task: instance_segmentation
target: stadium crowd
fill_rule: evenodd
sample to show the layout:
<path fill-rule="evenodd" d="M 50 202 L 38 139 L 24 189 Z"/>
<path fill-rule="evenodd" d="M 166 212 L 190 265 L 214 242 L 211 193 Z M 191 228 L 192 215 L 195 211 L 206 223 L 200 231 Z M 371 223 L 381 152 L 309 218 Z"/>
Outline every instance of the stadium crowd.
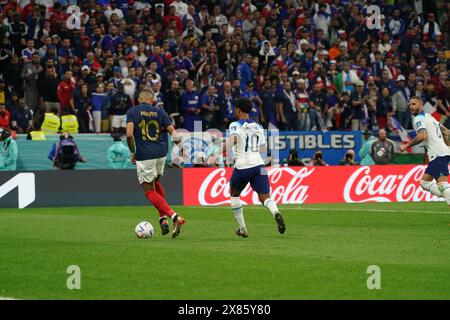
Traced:
<path fill-rule="evenodd" d="M 160 1 L 108 0 L 69 1 L 36 0 L 0 0 L 1 12 L 0 45 L 0 127 L 30 134 L 31 139 L 42 137 L 35 132 L 119 132 L 125 127 L 125 114 L 136 102 L 140 90 L 149 86 L 155 94 L 155 103 L 165 109 L 176 126 L 192 131 L 196 120 L 202 120 L 203 129 L 214 128 L 225 129 L 234 118 L 234 103 L 240 95 L 251 99 L 254 107 L 250 117 L 267 127 L 276 127 L 282 130 L 358 130 L 389 128 L 390 119 L 394 114 L 400 125 L 407 129 L 413 128 L 407 102 L 410 96 L 418 95 L 423 97 L 428 110 L 444 123 L 450 116 L 449 48 L 450 44 L 449 24 L 450 2 L 445 0 L 428 1 L 416 0 L 211 0 Z M 379 5 L 381 12 L 379 28 L 369 29 L 367 9 L 370 4 Z M 68 14 L 66 8 L 72 4 L 80 6 L 80 14 Z"/>

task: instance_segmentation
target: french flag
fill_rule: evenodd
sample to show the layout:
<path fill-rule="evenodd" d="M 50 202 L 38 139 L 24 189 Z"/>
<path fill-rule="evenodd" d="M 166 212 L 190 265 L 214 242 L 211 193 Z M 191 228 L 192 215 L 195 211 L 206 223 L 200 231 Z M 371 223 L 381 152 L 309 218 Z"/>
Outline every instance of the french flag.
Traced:
<path fill-rule="evenodd" d="M 390 117 L 390 124 L 393 131 L 394 132 L 400 137 L 402 144 L 406 144 L 412 140 L 408 133 L 405 129 L 395 117 Z M 407 150 L 408 153 L 411 153 L 413 149 L 409 148 Z"/>

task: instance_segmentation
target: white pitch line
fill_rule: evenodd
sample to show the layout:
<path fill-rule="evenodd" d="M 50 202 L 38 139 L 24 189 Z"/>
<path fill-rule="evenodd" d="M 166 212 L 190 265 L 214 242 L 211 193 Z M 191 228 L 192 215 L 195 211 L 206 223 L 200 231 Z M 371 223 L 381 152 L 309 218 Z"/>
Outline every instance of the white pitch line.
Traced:
<path fill-rule="evenodd" d="M 433 211 L 429 211 L 407 210 L 403 210 L 381 209 L 342 209 L 322 208 L 324 209 L 318 208 L 310 208 L 299 207 L 295 208 L 283 208 L 282 211 L 284 210 L 288 210 L 319 211 L 325 211 L 327 210 L 332 211 L 353 212 L 378 212 L 399 213 L 417 213 L 438 214 L 450 214 L 450 212 Z"/>
<path fill-rule="evenodd" d="M 0 296 L 0 300 L 17 300 L 17 299 L 10 297 L 4 297 Z"/>
<path fill-rule="evenodd" d="M 450 212 L 434 211 L 405 210 L 381 209 L 360 209 L 352 208 L 346 209 L 328 208 L 330 207 L 322 208 L 309 208 L 299 206 L 301 207 L 290 207 L 282 208 L 281 211 L 289 210 L 306 211 L 330 211 L 353 212 L 374 212 L 381 213 L 385 212 L 386 213 L 417 213 L 438 214 L 443 214 L 448 215 Z M 229 206 L 210 206 L 210 208 L 219 209 L 223 209 L 230 210 Z M 261 209 L 256 207 L 249 207 L 245 206 L 245 209 L 248 210 Z M 205 208 L 204 207 L 197 207 L 199 208 Z"/>

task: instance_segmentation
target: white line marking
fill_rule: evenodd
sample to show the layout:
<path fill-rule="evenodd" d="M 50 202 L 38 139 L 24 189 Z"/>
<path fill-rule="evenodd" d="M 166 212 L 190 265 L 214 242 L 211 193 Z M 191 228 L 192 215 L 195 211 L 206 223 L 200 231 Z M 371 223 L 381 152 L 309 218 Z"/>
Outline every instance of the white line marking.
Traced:
<path fill-rule="evenodd" d="M 330 211 L 353 212 L 367 212 L 390 213 L 415 213 L 438 214 L 442 214 L 449 215 L 450 212 L 434 211 L 405 210 L 381 209 L 362 209 L 351 208 L 345 209 L 325 207 L 323 208 L 312 208 L 304 207 L 298 206 L 300 207 L 283 207 L 280 211 L 292 210 L 303 211 Z M 258 207 L 248 206 L 244 206 L 245 210 L 252 210 L 264 208 L 263 206 Z M 210 206 L 210 208 L 232 210 L 227 206 Z M 204 207 L 197 207 L 200 208 L 206 208 Z"/>
<path fill-rule="evenodd" d="M 284 208 L 280 211 L 287 210 L 294 210 L 315 211 L 332 211 L 353 212 L 377 212 L 384 213 L 382 212 L 389 213 L 417 213 L 438 214 L 450 214 L 450 212 L 434 211 L 429 211 L 407 210 L 403 210 L 381 209 L 346 209 L 324 208 L 310 208 L 299 207 L 295 208 Z"/>
<path fill-rule="evenodd" d="M 4 297 L 0 296 L 0 300 L 17 300 L 17 299 L 10 297 Z"/>

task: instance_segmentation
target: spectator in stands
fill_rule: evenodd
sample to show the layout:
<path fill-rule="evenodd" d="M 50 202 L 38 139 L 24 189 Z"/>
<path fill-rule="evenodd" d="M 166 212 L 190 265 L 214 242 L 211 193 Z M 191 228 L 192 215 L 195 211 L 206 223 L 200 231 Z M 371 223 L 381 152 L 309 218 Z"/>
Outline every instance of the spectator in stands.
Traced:
<path fill-rule="evenodd" d="M 28 133 L 31 130 L 32 126 L 32 113 L 30 109 L 26 104 L 25 102 L 25 98 L 20 98 L 18 104 L 18 108 L 14 110 L 13 109 L 12 115 L 11 128 L 20 134 L 24 133 Z"/>
<path fill-rule="evenodd" d="M 75 114 L 75 106 L 71 101 L 73 89 L 87 83 L 90 100 L 98 85 L 111 83 L 116 90 L 119 83 L 125 84 L 125 92 L 133 100 L 146 85 L 157 79 L 161 86 L 161 96 L 167 104 L 167 94 L 174 79 L 179 83 L 181 100 L 180 117 L 172 116 L 176 125 L 191 128 L 194 120 L 199 118 L 200 98 L 208 86 L 213 85 L 220 99 L 220 119 L 215 126 L 225 130 L 233 116 L 231 99 L 224 103 L 223 94 L 227 82 L 232 83 L 233 100 L 248 91 L 248 83 L 254 82 L 253 92 L 264 101 L 264 110 L 252 118 L 266 125 L 270 123 L 284 129 L 296 129 L 283 122 L 285 114 L 271 112 L 273 90 L 278 98 L 283 97 L 286 82 L 292 82 L 291 89 L 302 112 L 294 111 L 300 119 L 299 126 L 301 130 L 359 129 L 372 128 L 377 124 L 384 128 L 384 112 L 377 114 L 377 103 L 383 103 L 381 98 L 383 87 L 387 87 L 393 97 L 393 106 L 401 123 L 407 129 L 411 128 L 410 118 L 402 108 L 402 75 L 408 76 L 407 87 L 411 94 L 422 94 L 428 110 L 445 123 L 448 111 L 442 96 L 449 67 L 445 49 L 449 47 L 448 8 L 443 1 L 422 1 L 422 7 L 412 0 L 390 1 L 381 5 L 381 29 L 367 30 L 365 26 L 366 7 L 358 5 L 358 1 L 299 1 L 218 1 L 209 5 L 190 0 L 151 4 L 143 1 L 103 1 L 94 7 L 90 1 L 77 1 L 82 13 L 81 30 L 66 27 L 68 1 L 56 2 L 51 13 L 47 13 L 45 7 L 31 1 L 0 1 L 3 17 L 3 27 L 0 32 L 0 77 L 5 80 L 4 95 L 0 89 L 0 103 L 11 105 L 11 92 L 16 92 L 20 98 L 25 94 L 27 104 L 35 111 L 32 117 L 42 121 L 42 114 L 59 105 L 59 115 Z M 39 55 L 42 71 L 38 72 L 39 99 L 31 98 L 36 91 L 26 83 L 24 93 L 22 70 L 32 69 L 29 61 L 35 54 Z M 335 85 L 338 108 L 331 114 L 334 97 L 328 95 L 324 104 L 320 100 L 330 84 Z M 101 115 L 106 126 L 108 115 L 108 100 Z M 57 99 L 50 93 L 58 81 Z M 359 81 L 363 82 L 363 92 L 357 94 Z M 264 81 L 268 78 L 272 84 L 265 89 Z M 53 69 L 54 79 L 47 73 L 47 68 Z M 350 105 L 343 92 L 351 94 Z M 80 132 L 88 132 L 82 127 L 79 115 Z M 188 99 L 193 107 L 185 108 Z M 193 87 L 187 94 L 184 88 Z M 184 115 L 187 120 L 182 125 Z M 110 131 L 109 126 L 102 131 Z"/>
<path fill-rule="evenodd" d="M 269 128 L 270 125 L 276 127 L 278 126 L 278 120 L 276 92 L 275 88 L 272 86 L 269 78 L 264 79 L 263 87 L 261 91 L 262 115 L 262 119 L 264 119 L 263 123 L 265 128 Z M 230 86 L 231 88 L 231 83 Z"/>
<path fill-rule="evenodd" d="M 393 142 L 387 138 L 386 130 L 381 129 L 378 134 L 378 139 L 372 143 L 371 148 L 371 155 L 376 165 L 383 165 L 391 163 L 393 159 L 395 147 Z"/>
<path fill-rule="evenodd" d="M 71 105 L 73 105 L 78 120 L 79 128 L 79 133 L 87 133 L 91 132 L 90 127 L 90 120 L 92 117 L 91 110 L 92 112 L 91 102 L 91 98 L 89 93 L 87 84 L 82 84 L 80 88 L 73 90 L 71 100 Z"/>
<path fill-rule="evenodd" d="M 16 170 L 17 161 L 18 155 L 18 150 L 16 142 L 11 135 L 11 131 L 5 128 L 0 128 L 0 171 L 12 171 Z"/>
<path fill-rule="evenodd" d="M 72 92 L 75 88 L 75 84 L 72 78 L 73 72 L 67 69 L 64 74 L 63 80 L 59 82 L 57 90 L 57 95 L 60 108 L 59 111 L 60 115 L 74 113 L 73 107 L 70 103 Z"/>
<path fill-rule="evenodd" d="M 278 102 L 278 113 L 280 116 L 280 126 L 282 130 L 291 130 L 298 131 L 300 127 L 299 124 L 298 115 L 300 111 L 299 105 L 294 93 L 291 90 L 291 82 L 285 82 L 283 91 L 279 93 L 277 100 Z"/>
<path fill-rule="evenodd" d="M 359 130 L 368 126 L 366 125 L 367 121 L 367 108 L 366 103 L 364 97 L 364 82 L 359 79 L 356 83 L 356 87 L 351 94 L 350 99 L 350 103 L 353 110 L 353 115 L 351 123 L 351 130 Z"/>
<path fill-rule="evenodd" d="M 4 128 L 10 130 L 11 128 L 11 115 L 10 113 L 6 108 L 5 104 L 0 104 L 0 128 Z"/>
<path fill-rule="evenodd" d="M 45 72 L 45 76 L 40 78 L 38 84 L 39 101 L 40 111 L 41 115 L 45 114 L 44 113 L 56 108 L 58 111 L 60 108 L 57 95 L 58 87 L 58 81 L 56 73 L 53 67 L 46 67 Z"/>
<path fill-rule="evenodd" d="M 39 94 L 37 81 L 38 79 L 39 73 L 43 70 L 40 64 L 40 58 L 38 53 L 34 52 L 29 60 L 28 56 L 23 60 L 25 61 L 21 74 L 21 76 L 24 81 L 23 89 L 24 89 L 25 100 L 27 104 L 33 111 L 37 111 L 38 97 Z"/>
<path fill-rule="evenodd" d="M 401 125 L 406 129 L 410 129 L 411 119 L 411 115 L 408 106 L 409 98 L 411 97 L 411 93 L 409 89 L 405 84 L 405 78 L 403 75 L 399 75 L 396 82 L 397 84 L 397 91 L 392 97 L 392 106 L 396 116 Z"/>
<path fill-rule="evenodd" d="M 114 143 L 108 148 L 107 153 L 108 169 L 124 169 L 129 168 L 131 163 L 130 160 L 130 152 L 128 148 L 122 143 L 121 139 L 121 135 L 117 133 L 112 134 Z"/>
<path fill-rule="evenodd" d="M 168 114 L 170 118 L 172 123 L 176 128 L 182 128 L 183 119 L 181 115 L 182 109 L 182 100 L 181 95 L 180 84 L 178 80 L 175 79 L 171 81 L 170 89 L 165 92 L 164 97 L 164 109 Z"/>
<path fill-rule="evenodd" d="M 194 122 L 201 120 L 200 114 L 201 110 L 200 100 L 198 92 L 194 90 L 194 82 L 191 80 L 186 80 L 186 90 L 182 96 L 182 100 L 183 118 L 184 120 L 183 127 L 189 131 L 194 131 Z"/>
<path fill-rule="evenodd" d="M 99 134 L 102 130 L 102 117 L 103 113 L 106 108 L 107 98 L 107 93 L 105 93 L 105 87 L 102 83 L 97 85 L 96 91 L 91 95 L 91 101 L 92 113 L 94 125 L 94 132 Z"/>
<path fill-rule="evenodd" d="M 125 86 L 121 82 L 118 86 L 118 90 L 111 98 L 111 104 L 109 110 L 112 117 L 112 126 L 113 132 L 118 132 L 123 131 L 126 127 L 126 114 L 131 106 L 131 100 L 129 96 L 125 92 Z"/>
<path fill-rule="evenodd" d="M 324 130 L 326 129 L 324 121 L 324 117 L 328 112 L 329 108 L 328 104 L 328 100 L 326 96 L 322 90 L 322 83 L 317 81 L 314 85 L 313 92 L 309 96 L 309 106 L 310 104 L 309 112 L 310 130 L 314 131 L 319 130 Z"/>
<path fill-rule="evenodd" d="M 388 119 L 393 116 L 393 110 L 392 99 L 389 88 L 384 86 L 381 90 L 381 96 L 376 99 L 376 116 L 377 122 L 379 129 L 384 129 L 387 127 L 388 123 Z"/>
<path fill-rule="evenodd" d="M 202 110 L 202 120 L 203 130 L 207 130 L 211 128 L 218 128 L 218 119 L 220 107 L 219 105 L 215 87 L 213 85 L 209 85 L 207 91 L 203 95 L 200 102 Z"/>
<path fill-rule="evenodd" d="M 258 123 L 260 122 L 260 117 L 263 124 L 265 121 L 264 116 L 262 110 L 262 101 L 259 94 L 255 89 L 255 84 L 253 81 L 249 81 L 248 83 L 247 81 L 247 86 L 242 95 L 244 97 L 248 99 L 252 102 L 252 106 L 253 106 L 252 110 L 249 114 L 250 119 Z"/>

